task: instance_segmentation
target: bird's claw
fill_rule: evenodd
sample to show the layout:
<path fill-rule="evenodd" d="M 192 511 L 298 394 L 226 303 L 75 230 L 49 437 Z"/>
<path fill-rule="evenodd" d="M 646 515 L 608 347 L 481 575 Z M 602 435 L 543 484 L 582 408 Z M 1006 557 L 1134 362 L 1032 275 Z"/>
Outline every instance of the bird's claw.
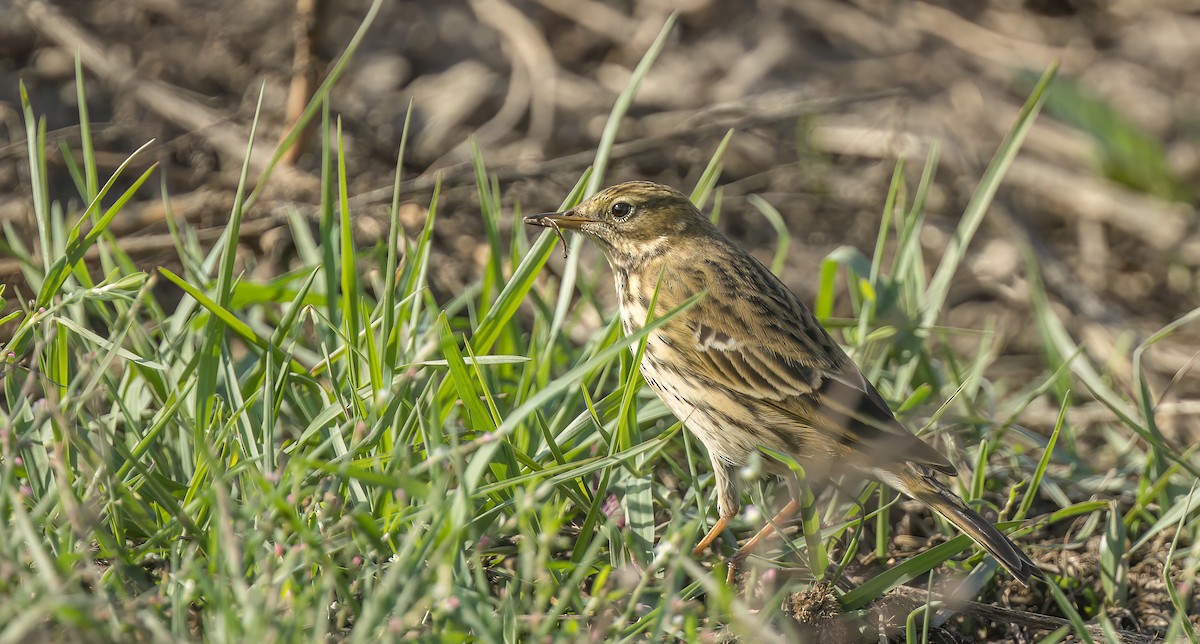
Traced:
<path fill-rule="evenodd" d="M 728 586 L 736 586 L 738 574 L 746 559 L 746 553 L 739 551 L 726 559 L 727 571 L 726 582 Z"/>

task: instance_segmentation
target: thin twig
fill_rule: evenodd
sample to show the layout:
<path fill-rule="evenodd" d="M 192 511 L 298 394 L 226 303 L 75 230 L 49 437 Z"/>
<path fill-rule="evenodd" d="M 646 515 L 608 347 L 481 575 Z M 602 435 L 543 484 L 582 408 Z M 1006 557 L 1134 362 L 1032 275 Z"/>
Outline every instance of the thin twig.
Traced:
<path fill-rule="evenodd" d="M 315 68 L 315 58 L 314 54 L 317 24 L 318 0 L 296 0 L 292 31 L 295 43 L 292 73 L 289 91 L 286 104 L 286 114 L 283 138 L 287 137 L 298 122 L 312 97 Z M 281 158 L 281 164 L 292 165 L 303 150 L 306 137 L 303 132 L 291 147 L 286 150 Z"/>

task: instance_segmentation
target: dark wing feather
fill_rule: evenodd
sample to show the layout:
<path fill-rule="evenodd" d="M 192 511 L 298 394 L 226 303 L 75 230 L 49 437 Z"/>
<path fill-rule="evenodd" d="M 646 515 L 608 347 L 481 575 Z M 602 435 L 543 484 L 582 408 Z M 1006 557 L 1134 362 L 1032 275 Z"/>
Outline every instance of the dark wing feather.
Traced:
<path fill-rule="evenodd" d="M 948 460 L 922 440 L 914 435 L 896 420 L 889 406 L 879 393 L 848 359 L 837 375 L 828 374 L 819 393 L 822 412 L 828 424 L 843 428 L 841 436 L 858 450 L 866 453 L 871 459 L 912 461 L 949 475 L 956 475 L 956 471 Z"/>
<path fill-rule="evenodd" d="M 883 461 L 912 461 L 949 475 L 957 473 L 947 459 L 896 421 L 887 403 L 813 317 L 789 292 L 785 295 L 791 314 L 768 325 L 737 322 L 743 316 L 727 308 L 737 298 L 705 298 L 691 315 L 684 313 L 686 324 L 677 326 L 671 342 L 684 368 L 740 396 L 762 403 L 779 412 L 773 415 L 800 430 L 816 429 L 871 464 Z"/>

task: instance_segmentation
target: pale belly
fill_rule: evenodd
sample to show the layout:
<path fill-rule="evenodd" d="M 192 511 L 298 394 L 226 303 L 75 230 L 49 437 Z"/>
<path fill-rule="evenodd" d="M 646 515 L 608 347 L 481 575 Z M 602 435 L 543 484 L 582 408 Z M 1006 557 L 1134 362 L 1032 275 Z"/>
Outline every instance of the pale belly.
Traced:
<path fill-rule="evenodd" d="M 653 362 L 643 359 L 640 369 L 647 383 L 670 410 L 704 445 L 713 459 L 737 467 L 745 466 L 760 444 L 780 450 L 771 432 L 764 431 L 760 420 L 754 418 L 752 412 L 730 396 L 680 376 L 672 371 L 656 368 Z"/>
<path fill-rule="evenodd" d="M 670 410 L 705 447 L 713 460 L 737 467 L 745 466 L 761 445 L 785 452 L 789 451 L 772 431 L 741 401 L 724 391 L 683 376 L 673 369 L 662 369 L 646 356 L 653 354 L 661 361 L 672 362 L 673 351 L 657 332 L 648 338 L 645 354 L 640 365 L 641 372 L 647 383 Z M 647 317 L 646 307 L 636 299 L 621 301 L 620 315 L 626 335 L 631 335 L 641 328 Z M 767 459 L 767 470 L 772 471 L 779 469 Z M 618 294 L 625 288 L 618 275 Z M 636 354 L 637 344 L 630 346 L 631 351 Z M 637 288 L 638 284 L 634 281 L 628 287 Z"/>

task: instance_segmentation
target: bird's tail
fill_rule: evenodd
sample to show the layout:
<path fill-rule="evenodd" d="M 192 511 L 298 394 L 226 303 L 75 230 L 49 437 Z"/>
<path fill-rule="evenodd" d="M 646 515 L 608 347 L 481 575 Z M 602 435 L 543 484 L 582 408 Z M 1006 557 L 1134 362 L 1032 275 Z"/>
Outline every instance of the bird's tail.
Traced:
<path fill-rule="evenodd" d="M 968 535 L 990 554 L 1020 582 L 1028 586 L 1032 577 L 1042 577 L 1041 570 L 1006 536 L 987 520 L 972 509 L 922 466 L 910 465 L 899 471 L 877 471 L 879 478 L 910 497 L 927 504 Z"/>

